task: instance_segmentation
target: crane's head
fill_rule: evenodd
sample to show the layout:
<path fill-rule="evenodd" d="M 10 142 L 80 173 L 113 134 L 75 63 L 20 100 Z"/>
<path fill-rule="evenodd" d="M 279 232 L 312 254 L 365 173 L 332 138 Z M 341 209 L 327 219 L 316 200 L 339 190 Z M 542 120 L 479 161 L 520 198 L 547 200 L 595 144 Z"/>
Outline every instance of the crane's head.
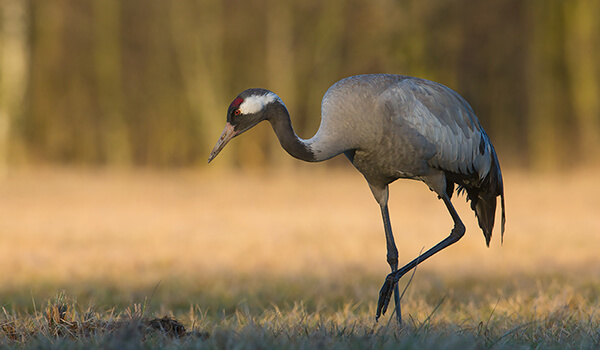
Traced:
<path fill-rule="evenodd" d="M 248 130 L 262 121 L 267 119 L 267 115 L 266 111 L 268 106 L 276 102 L 282 103 L 278 96 L 272 92 L 265 89 L 247 89 L 236 97 L 231 103 L 228 108 L 227 115 L 227 122 L 223 131 L 219 139 L 211 152 L 208 160 L 208 164 L 214 159 L 230 140 Z"/>

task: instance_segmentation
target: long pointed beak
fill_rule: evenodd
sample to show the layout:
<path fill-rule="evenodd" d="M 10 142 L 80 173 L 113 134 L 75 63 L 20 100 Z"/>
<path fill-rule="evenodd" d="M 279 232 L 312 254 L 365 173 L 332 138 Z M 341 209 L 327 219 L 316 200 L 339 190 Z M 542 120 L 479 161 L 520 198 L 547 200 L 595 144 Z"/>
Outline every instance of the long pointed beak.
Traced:
<path fill-rule="evenodd" d="M 233 127 L 230 123 L 226 123 L 225 127 L 219 139 L 210 154 L 208 160 L 209 164 L 219 153 L 231 139 L 237 135 Z"/>

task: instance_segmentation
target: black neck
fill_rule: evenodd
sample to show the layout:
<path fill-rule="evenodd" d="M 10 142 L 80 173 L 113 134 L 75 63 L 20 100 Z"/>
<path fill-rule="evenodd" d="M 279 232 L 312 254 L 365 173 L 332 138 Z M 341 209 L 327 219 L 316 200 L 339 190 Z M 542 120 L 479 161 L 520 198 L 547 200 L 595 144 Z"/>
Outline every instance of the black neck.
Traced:
<path fill-rule="evenodd" d="M 270 104 L 267 111 L 267 119 L 271 124 L 274 131 L 278 138 L 281 145 L 291 156 L 304 161 L 312 162 L 316 161 L 315 156 L 305 142 L 296 135 L 291 124 L 289 113 L 283 104 L 276 102 Z"/>

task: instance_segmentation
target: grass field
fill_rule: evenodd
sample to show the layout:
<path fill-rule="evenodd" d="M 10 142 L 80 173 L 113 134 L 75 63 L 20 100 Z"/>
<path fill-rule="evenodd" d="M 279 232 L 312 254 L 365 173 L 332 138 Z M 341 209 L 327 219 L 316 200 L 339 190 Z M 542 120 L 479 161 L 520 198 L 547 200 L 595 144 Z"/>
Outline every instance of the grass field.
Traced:
<path fill-rule="evenodd" d="M 405 327 L 399 328 L 389 321 L 390 312 L 377 324 L 373 319 L 379 289 L 389 269 L 385 257 L 385 242 L 379 209 L 361 175 L 349 169 L 332 170 L 322 166 L 304 165 L 292 172 L 227 172 L 209 169 L 194 171 L 162 172 L 43 169 L 16 171 L 0 179 L 0 347 L 24 348 L 272 348 L 472 348 L 600 348 L 600 188 L 595 171 L 537 175 L 516 171 L 505 171 L 507 227 L 503 246 L 497 229 L 489 249 L 463 196 L 453 200 L 468 229 L 463 240 L 420 265 L 402 301 Z M 421 182 L 399 181 L 391 186 L 390 211 L 402 263 L 446 237 L 453 224 L 443 205 Z M 408 283 L 408 275 L 400 283 L 402 288 Z"/>

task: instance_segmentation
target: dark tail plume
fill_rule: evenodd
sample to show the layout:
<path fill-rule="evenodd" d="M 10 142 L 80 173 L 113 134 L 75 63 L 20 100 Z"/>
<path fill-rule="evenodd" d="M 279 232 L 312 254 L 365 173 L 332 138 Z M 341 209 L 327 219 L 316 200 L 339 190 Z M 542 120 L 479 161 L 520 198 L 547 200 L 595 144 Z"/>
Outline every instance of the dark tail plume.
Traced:
<path fill-rule="evenodd" d="M 479 193 L 477 199 L 472 199 L 471 206 L 475 212 L 478 220 L 479 225 L 482 230 L 486 240 L 486 245 L 489 247 L 492 235 L 492 231 L 494 224 L 495 219 L 496 201 L 496 195 L 490 196 L 486 193 Z"/>
<path fill-rule="evenodd" d="M 495 152 L 492 152 L 493 159 L 490 171 L 477 188 L 466 188 L 468 195 L 468 199 L 471 200 L 471 207 L 475 212 L 480 226 L 485 236 L 487 247 L 489 245 L 495 220 L 495 215 L 497 203 L 497 196 L 500 196 L 501 207 L 502 211 L 501 218 L 501 240 L 503 244 L 503 238 L 505 226 L 505 209 L 504 198 L 503 181 L 501 172 Z"/>

